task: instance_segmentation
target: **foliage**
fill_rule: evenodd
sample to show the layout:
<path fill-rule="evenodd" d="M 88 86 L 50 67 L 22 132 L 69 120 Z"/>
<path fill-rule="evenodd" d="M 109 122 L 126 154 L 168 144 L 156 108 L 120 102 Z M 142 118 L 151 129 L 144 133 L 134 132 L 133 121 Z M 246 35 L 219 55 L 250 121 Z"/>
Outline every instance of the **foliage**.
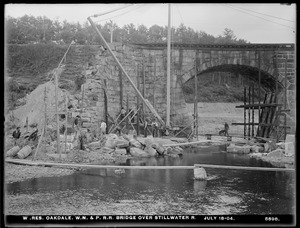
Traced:
<path fill-rule="evenodd" d="M 72 40 L 79 44 L 97 44 L 101 43 L 100 39 L 90 24 L 86 22 L 82 25 L 78 23 L 70 23 L 64 20 L 61 24 L 58 20 L 52 20 L 46 17 L 35 17 L 26 15 L 17 19 L 9 16 L 5 18 L 6 40 L 8 44 L 25 44 L 48 43 L 52 42 L 62 44 L 69 44 Z M 97 27 L 101 32 L 106 41 L 109 42 L 111 38 L 111 31 L 113 31 L 113 42 L 136 43 L 143 43 L 147 42 L 156 43 L 166 42 L 167 38 L 168 30 L 167 26 L 152 25 L 149 29 L 143 25 L 135 26 L 133 23 L 125 25 L 121 28 L 111 20 L 102 25 L 97 25 Z M 247 41 L 237 38 L 232 30 L 228 28 L 225 28 L 223 34 L 216 37 L 210 35 L 203 31 L 196 31 L 182 23 L 176 28 L 172 27 L 171 29 L 173 42 L 188 43 L 215 44 L 214 43 L 230 44 L 233 43 L 247 43 Z"/>

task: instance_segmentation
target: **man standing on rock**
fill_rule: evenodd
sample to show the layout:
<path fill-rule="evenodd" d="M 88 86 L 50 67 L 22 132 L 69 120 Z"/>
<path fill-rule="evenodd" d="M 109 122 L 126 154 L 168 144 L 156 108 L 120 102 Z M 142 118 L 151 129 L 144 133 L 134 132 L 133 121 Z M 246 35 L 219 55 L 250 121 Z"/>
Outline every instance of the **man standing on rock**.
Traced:
<path fill-rule="evenodd" d="M 107 126 L 105 122 L 103 121 L 101 121 L 100 127 L 101 133 L 101 137 L 106 134 L 106 130 Z"/>
<path fill-rule="evenodd" d="M 20 127 L 17 127 L 15 131 L 14 131 L 12 135 L 15 140 L 14 143 L 14 145 L 17 145 L 17 142 L 20 137 L 21 133 L 20 131 Z"/>
<path fill-rule="evenodd" d="M 75 138 L 77 135 L 77 133 L 79 129 L 79 125 L 80 117 L 81 116 L 77 115 L 74 120 L 72 127 L 74 132 L 74 129 L 76 133 L 75 134 Z"/>

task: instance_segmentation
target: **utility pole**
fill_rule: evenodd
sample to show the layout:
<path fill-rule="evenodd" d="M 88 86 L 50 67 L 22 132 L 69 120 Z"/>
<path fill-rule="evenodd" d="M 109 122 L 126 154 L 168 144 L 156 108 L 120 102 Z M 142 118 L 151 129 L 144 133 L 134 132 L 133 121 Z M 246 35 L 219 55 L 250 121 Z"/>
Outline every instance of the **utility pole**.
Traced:
<path fill-rule="evenodd" d="M 57 136 L 57 152 L 59 155 L 59 160 L 61 160 L 60 142 L 60 138 L 59 125 L 59 121 L 58 104 L 58 90 L 57 92 L 58 88 L 57 89 L 58 85 L 58 78 L 57 71 L 56 69 L 55 76 L 55 103 L 56 119 Z"/>
<path fill-rule="evenodd" d="M 114 21 L 110 20 L 110 43 L 113 43 L 113 33 L 114 29 L 113 22 Z"/>
<path fill-rule="evenodd" d="M 171 9 L 171 5 L 169 2 L 168 7 L 168 27 L 167 52 L 167 101 L 166 126 L 170 126 L 170 58 L 171 44 L 170 46 L 171 38 L 171 29 L 170 24 L 171 18 L 170 13 Z"/>

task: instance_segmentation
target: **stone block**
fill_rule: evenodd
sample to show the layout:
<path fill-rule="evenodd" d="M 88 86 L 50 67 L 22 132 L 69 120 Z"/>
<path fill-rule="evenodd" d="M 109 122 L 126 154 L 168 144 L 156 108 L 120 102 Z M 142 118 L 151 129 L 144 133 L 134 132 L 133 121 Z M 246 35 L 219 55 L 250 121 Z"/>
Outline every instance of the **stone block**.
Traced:
<path fill-rule="evenodd" d="M 194 171 L 194 179 L 197 180 L 205 180 L 207 179 L 207 175 L 205 170 L 204 168 L 195 166 Z"/>
<path fill-rule="evenodd" d="M 282 149 L 277 149 L 273 151 L 272 151 L 267 154 L 268 157 L 283 157 L 284 155 L 283 151 L 284 152 Z"/>
<path fill-rule="evenodd" d="M 285 155 L 288 156 L 294 156 L 295 152 L 295 147 L 293 142 L 289 142 L 285 143 Z"/>
<path fill-rule="evenodd" d="M 251 146 L 248 145 L 240 146 L 234 144 L 230 144 L 227 148 L 227 152 L 238 153 L 250 153 Z"/>
<path fill-rule="evenodd" d="M 117 150 L 116 148 L 114 152 L 115 154 L 116 155 L 126 155 L 127 152 L 126 149 L 121 148 L 117 148 Z"/>

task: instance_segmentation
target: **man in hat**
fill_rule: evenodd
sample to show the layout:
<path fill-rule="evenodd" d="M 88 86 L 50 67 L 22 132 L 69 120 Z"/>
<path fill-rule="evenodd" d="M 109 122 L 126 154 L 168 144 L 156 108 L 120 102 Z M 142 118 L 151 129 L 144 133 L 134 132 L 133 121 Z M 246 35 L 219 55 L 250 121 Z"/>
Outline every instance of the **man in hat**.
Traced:
<path fill-rule="evenodd" d="M 14 139 L 14 145 L 17 145 L 17 142 L 20 137 L 21 133 L 20 131 L 20 127 L 17 127 L 15 131 L 14 131 L 12 135 Z"/>

